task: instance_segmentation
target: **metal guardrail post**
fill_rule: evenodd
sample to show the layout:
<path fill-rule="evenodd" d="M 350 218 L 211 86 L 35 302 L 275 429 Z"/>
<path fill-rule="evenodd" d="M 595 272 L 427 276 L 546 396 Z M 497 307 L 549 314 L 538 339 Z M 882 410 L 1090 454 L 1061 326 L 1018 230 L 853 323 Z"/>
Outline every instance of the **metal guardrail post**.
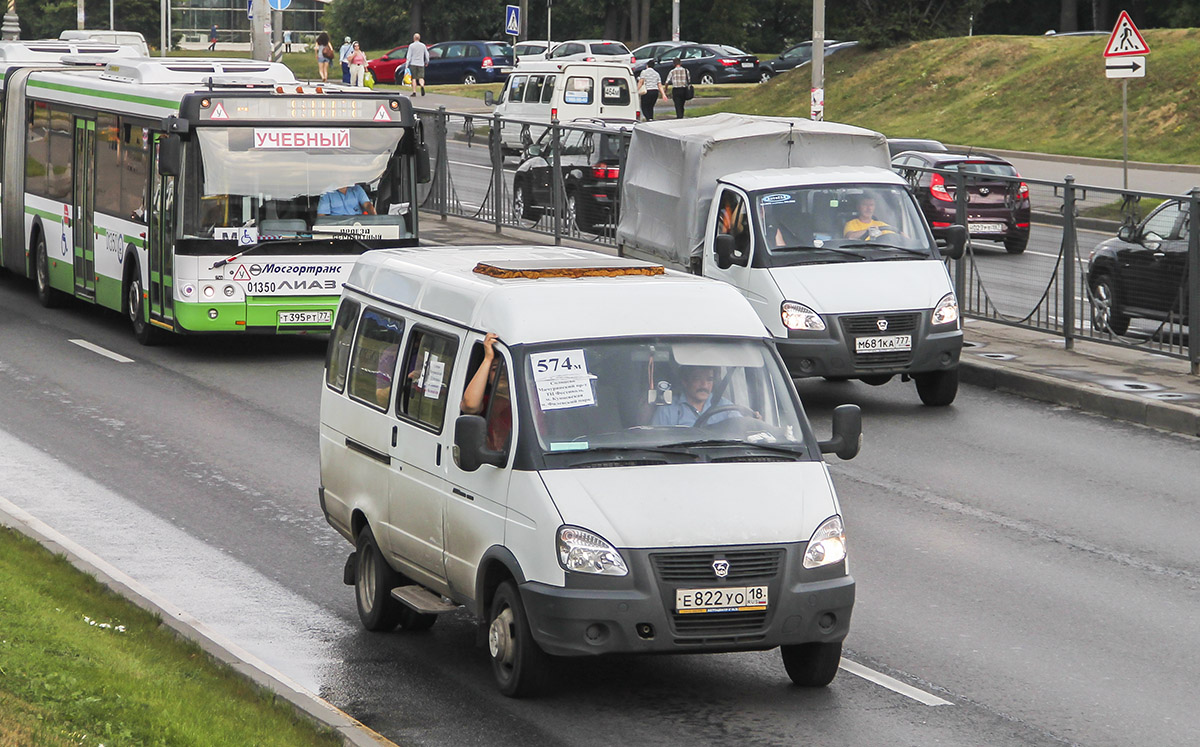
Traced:
<path fill-rule="evenodd" d="M 968 237 L 962 258 L 956 260 L 954 284 L 956 297 L 959 299 L 960 309 L 964 308 L 966 295 L 966 271 L 969 260 L 968 250 L 971 243 L 967 213 L 968 196 L 966 190 L 966 179 L 963 164 L 959 163 L 954 177 L 955 183 L 956 223 L 968 228 Z M 977 313 L 983 310 L 976 310 Z"/>
<path fill-rule="evenodd" d="M 445 106 L 439 106 L 437 112 L 438 162 L 438 203 L 439 216 L 444 222 L 447 218 L 449 195 L 449 167 L 447 147 L 448 141 L 448 114 Z"/>
<path fill-rule="evenodd" d="M 1186 292 L 1189 303 L 1188 318 L 1188 353 L 1190 364 L 1190 374 L 1200 376 L 1200 187 L 1193 187 L 1190 193 L 1190 225 L 1188 249 L 1188 287 Z"/>
<path fill-rule="evenodd" d="M 563 176 L 561 170 L 560 152 L 561 146 L 559 119 L 551 119 L 551 181 L 552 205 L 554 216 L 554 237 L 556 246 L 561 244 L 563 229 L 562 223 L 563 191 Z"/>
<path fill-rule="evenodd" d="M 613 208 L 613 239 L 617 249 L 617 256 L 624 256 L 623 244 L 617 241 L 616 233 L 621 207 L 621 197 L 623 193 L 623 184 L 625 177 L 629 146 L 631 138 L 631 132 L 623 130 L 621 134 L 621 141 L 618 154 L 619 169 Z"/>
<path fill-rule="evenodd" d="M 503 214 L 503 155 L 501 145 L 502 136 L 501 127 L 502 120 L 499 113 L 494 113 L 491 126 L 491 134 L 489 138 L 489 144 L 493 174 L 492 186 L 495 233 L 500 234 L 502 230 Z"/>
<path fill-rule="evenodd" d="M 1067 175 L 1064 179 L 1062 252 L 1063 260 L 1063 275 L 1062 279 L 1063 297 L 1062 321 L 1065 345 L 1065 349 L 1070 350 L 1074 349 L 1075 327 L 1075 300 L 1077 240 L 1076 223 L 1075 188 L 1073 175 Z"/>

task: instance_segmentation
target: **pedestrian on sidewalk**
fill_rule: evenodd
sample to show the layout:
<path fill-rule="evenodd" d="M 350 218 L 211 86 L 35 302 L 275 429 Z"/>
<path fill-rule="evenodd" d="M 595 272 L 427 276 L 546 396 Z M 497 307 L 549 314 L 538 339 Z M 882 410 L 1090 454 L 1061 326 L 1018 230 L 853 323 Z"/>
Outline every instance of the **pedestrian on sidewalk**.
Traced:
<path fill-rule="evenodd" d="M 334 51 L 332 47 L 330 37 L 326 32 L 322 31 L 317 36 L 315 40 L 317 65 L 319 75 L 323 83 L 328 83 L 328 76 L 329 66 L 334 58 Z"/>
<path fill-rule="evenodd" d="M 360 87 L 364 87 L 366 64 L 366 55 L 361 51 L 359 42 L 356 41 L 352 43 L 352 49 L 349 56 L 350 80 L 350 86 Z"/>
<path fill-rule="evenodd" d="M 416 96 L 418 84 L 423 97 L 425 94 L 425 69 L 429 61 L 428 47 L 420 41 L 420 33 L 414 33 L 412 42 L 407 49 L 406 62 L 411 78 L 412 91 L 411 96 Z"/>
<path fill-rule="evenodd" d="M 338 54 L 338 58 L 341 64 L 342 72 L 342 83 L 349 84 L 350 80 L 349 57 L 353 48 L 351 36 L 345 36 L 343 44 L 339 50 Z"/>
<path fill-rule="evenodd" d="M 208 51 L 214 51 L 217 41 L 217 34 L 218 28 L 217 24 L 213 23 L 210 29 L 209 42 Z"/>
<path fill-rule="evenodd" d="M 668 83 L 671 87 L 671 94 L 675 107 L 677 119 L 684 118 L 684 104 L 690 98 L 689 94 L 691 85 L 690 72 L 682 66 L 681 60 L 676 58 L 675 65 L 668 75 Z"/>
<path fill-rule="evenodd" d="M 292 46 L 292 32 L 289 30 L 285 30 L 283 33 L 284 49 L 285 53 L 291 53 L 292 51 L 291 44 Z"/>
<path fill-rule="evenodd" d="M 639 76 L 637 85 L 640 96 L 640 104 L 643 117 L 646 121 L 654 121 L 654 110 L 656 103 L 660 99 L 667 100 L 666 89 L 659 74 L 651 65 L 647 65 Z"/>

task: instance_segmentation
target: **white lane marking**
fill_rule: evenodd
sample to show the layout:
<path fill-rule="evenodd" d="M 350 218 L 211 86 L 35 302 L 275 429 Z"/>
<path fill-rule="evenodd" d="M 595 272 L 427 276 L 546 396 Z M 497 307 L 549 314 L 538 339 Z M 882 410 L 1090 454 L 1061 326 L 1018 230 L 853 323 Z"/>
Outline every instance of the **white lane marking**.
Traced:
<path fill-rule="evenodd" d="M 111 359 L 119 363 L 135 363 L 133 359 L 124 356 L 82 339 L 69 339 L 70 342 L 90 351 Z"/>
<path fill-rule="evenodd" d="M 880 686 L 929 706 L 954 705 L 951 702 L 908 685 L 896 679 L 870 669 L 846 658 L 842 658 L 839 665 L 841 669 Z"/>

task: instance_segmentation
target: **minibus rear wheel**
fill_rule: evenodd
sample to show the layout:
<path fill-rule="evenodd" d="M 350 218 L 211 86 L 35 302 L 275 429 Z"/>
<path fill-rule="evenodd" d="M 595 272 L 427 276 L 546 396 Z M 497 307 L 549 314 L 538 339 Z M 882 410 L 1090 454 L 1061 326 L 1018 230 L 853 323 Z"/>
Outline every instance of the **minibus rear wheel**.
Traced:
<path fill-rule="evenodd" d="M 401 576 L 388 565 L 379 549 L 369 526 L 364 526 L 359 534 L 357 544 L 355 587 L 356 604 L 361 622 L 366 629 L 372 631 L 391 631 L 400 621 L 404 605 L 391 597 L 391 589 L 404 584 Z"/>

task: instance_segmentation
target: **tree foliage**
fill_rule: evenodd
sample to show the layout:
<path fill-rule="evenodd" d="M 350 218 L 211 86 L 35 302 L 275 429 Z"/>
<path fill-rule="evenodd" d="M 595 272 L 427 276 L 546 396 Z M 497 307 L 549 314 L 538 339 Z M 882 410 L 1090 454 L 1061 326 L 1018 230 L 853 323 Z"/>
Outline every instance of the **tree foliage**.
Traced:
<path fill-rule="evenodd" d="M 76 28 L 77 0 L 18 0 L 16 8 L 19 19 L 21 38 L 26 39 L 57 38 L 62 30 Z M 156 44 L 160 37 L 160 5 L 158 0 L 116 0 L 113 6 L 114 26 L 118 29 L 141 32 L 151 44 Z M 108 28 L 110 11 L 109 0 L 88 0 L 85 4 L 85 25 L 89 28 Z"/>

